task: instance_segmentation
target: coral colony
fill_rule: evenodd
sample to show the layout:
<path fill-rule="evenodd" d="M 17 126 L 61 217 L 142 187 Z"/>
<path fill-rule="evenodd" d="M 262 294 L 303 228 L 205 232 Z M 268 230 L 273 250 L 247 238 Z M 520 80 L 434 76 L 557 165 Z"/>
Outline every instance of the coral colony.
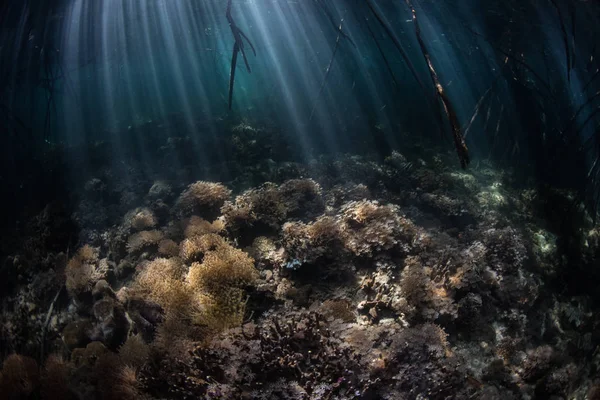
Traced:
<path fill-rule="evenodd" d="M 166 181 L 140 182 L 146 188 L 139 207 L 124 211 L 114 224 L 101 224 L 82 233 L 88 241 L 72 251 L 48 254 L 35 272 L 25 267 L 28 255 L 14 256 L 13 262 L 19 265 L 19 288 L 6 305 L 1 335 L 25 353 L 9 355 L 2 365 L 0 392 L 11 398 L 192 399 L 347 399 L 476 398 L 480 399 L 559 398 L 571 390 L 595 398 L 600 391 L 587 376 L 594 373 L 578 361 L 590 355 L 596 321 L 585 298 L 565 298 L 542 289 L 561 268 L 556 238 L 542 228 L 532 210 L 542 199 L 536 191 L 512 191 L 497 183 L 503 178 L 485 165 L 466 173 L 431 160 L 410 162 L 396 151 L 382 163 L 356 157 L 281 166 L 275 175 L 291 175 L 278 183 L 268 182 L 235 194 L 219 182 L 198 181 L 178 190 Z M 81 218 L 106 201 L 96 192 L 114 189 L 102 176 L 99 182 L 88 182 L 78 212 Z M 585 232 L 587 262 L 599 262 L 600 246 L 597 230 Z M 37 351 L 41 339 L 46 342 L 41 359 Z"/>

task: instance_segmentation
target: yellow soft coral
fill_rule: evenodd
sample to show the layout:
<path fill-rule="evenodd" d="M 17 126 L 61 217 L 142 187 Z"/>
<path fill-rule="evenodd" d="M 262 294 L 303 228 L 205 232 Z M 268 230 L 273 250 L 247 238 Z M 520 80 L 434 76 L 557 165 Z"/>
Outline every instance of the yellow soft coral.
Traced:
<path fill-rule="evenodd" d="M 136 276 L 133 288 L 135 292 L 155 302 L 168 312 L 172 312 L 178 314 L 187 314 L 189 310 L 189 306 L 192 301 L 193 294 L 185 284 L 183 279 L 186 269 L 180 261 L 175 258 L 168 259 L 158 258 L 146 265 L 140 273 Z"/>

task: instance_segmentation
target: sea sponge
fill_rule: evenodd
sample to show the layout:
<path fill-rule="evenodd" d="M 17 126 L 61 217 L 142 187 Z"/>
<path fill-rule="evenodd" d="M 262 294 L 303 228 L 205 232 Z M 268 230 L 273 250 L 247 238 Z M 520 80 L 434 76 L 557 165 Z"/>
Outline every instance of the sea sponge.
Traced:
<path fill-rule="evenodd" d="M 36 361 L 32 358 L 16 354 L 12 354 L 4 360 L 2 369 L 0 373 L 0 394 L 10 399 L 26 398 L 33 393 L 39 385 L 40 381 L 39 373 Z"/>
<path fill-rule="evenodd" d="M 158 245 L 163 238 L 164 238 L 164 234 L 160 231 L 156 230 L 148 230 L 144 231 L 141 231 L 132 235 L 128 238 L 127 245 L 126 245 L 128 253 L 138 252 L 145 249 L 149 247 Z"/>
<path fill-rule="evenodd" d="M 189 185 L 185 191 L 180 196 L 176 204 L 176 208 L 181 215 L 188 215 L 195 214 L 203 216 L 210 216 L 224 204 L 231 194 L 230 190 L 220 183 L 216 183 L 203 181 L 199 181 Z"/>
<path fill-rule="evenodd" d="M 381 205 L 375 201 L 353 201 L 345 204 L 341 209 L 342 218 L 341 229 L 345 242 L 345 246 L 356 255 L 363 256 L 370 256 L 374 253 L 395 248 L 407 253 L 412 249 L 413 242 L 417 235 L 417 229 L 409 220 L 401 216 L 396 205 Z"/>
<path fill-rule="evenodd" d="M 78 250 L 74 257 L 69 260 L 65 269 L 66 283 L 67 289 L 72 296 L 86 291 L 90 291 L 96 282 L 104 278 L 108 270 L 108 264 L 105 259 L 103 263 L 98 261 L 98 250 L 88 245 L 86 245 Z"/>

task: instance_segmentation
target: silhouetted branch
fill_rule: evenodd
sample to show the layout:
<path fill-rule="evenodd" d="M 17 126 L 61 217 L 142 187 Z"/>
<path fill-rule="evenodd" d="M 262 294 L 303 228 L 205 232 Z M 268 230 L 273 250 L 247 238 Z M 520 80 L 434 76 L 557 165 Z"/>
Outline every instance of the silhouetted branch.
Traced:
<path fill-rule="evenodd" d="M 241 51 L 247 71 L 251 74 L 251 70 L 245 51 L 243 38 L 245 39 L 250 46 L 255 56 L 256 56 L 256 52 L 254 46 L 248 38 L 237 26 L 231 14 L 231 10 L 232 0 L 228 0 L 226 12 L 226 17 L 228 21 L 235 41 L 233 46 L 231 68 L 230 73 L 229 96 L 228 105 L 230 111 L 232 107 L 232 100 L 235 77 L 235 73 L 237 62 L 238 53 Z"/>
<path fill-rule="evenodd" d="M 570 74 L 572 65 L 571 62 L 571 52 L 569 44 L 568 36 L 561 11 L 555 0 L 550 0 L 553 5 L 556 9 L 559 17 L 560 26 L 563 38 L 563 42 L 565 47 L 567 74 L 568 81 L 570 82 Z"/>
<path fill-rule="evenodd" d="M 367 5 L 373 14 L 380 24 L 384 29 L 392 41 L 410 70 L 414 78 L 425 92 L 425 87 L 424 85 L 418 76 L 415 69 L 406 52 L 389 25 L 384 21 L 382 16 L 372 3 L 372 0 L 366 0 Z"/>
<path fill-rule="evenodd" d="M 449 98 L 446 94 L 441 84 L 421 35 L 420 27 L 418 23 L 416 12 L 412 4 L 411 0 L 405 0 L 412 13 L 412 17 L 415 28 L 417 39 L 422 53 L 428 66 L 428 67 L 433 84 L 442 103 L 451 125 L 455 147 L 462 168 L 466 168 L 470 161 L 468 150 L 461 132 L 459 121 L 453 106 Z"/>
<path fill-rule="evenodd" d="M 585 92 L 587 89 L 595 79 L 599 76 L 600 76 L 600 68 L 596 70 L 596 71 L 584 86 L 582 90 L 582 92 Z"/>
<path fill-rule="evenodd" d="M 482 38 L 495 49 L 502 54 L 511 60 L 515 62 L 523 67 L 533 75 L 544 87 L 548 93 L 543 96 L 547 97 L 552 95 L 552 90 L 550 86 L 532 67 L 528 65 L 525 61 L 521 60 L 510 53 L 506 51 L 500 47 L 493 44 L 483 35 L 469 27 L 470 26 L 465 26 L 465 28 L 475 35 Z"/>
<path fill-rule="evenodd" d="M 382 57 L 387 68 L 395 85 L 398 86 L 398 82 L 396 80 L 392 69 L 383 50 L 369 25 L 368 20 L 365 16 L 365 20 L 367 28 L 371 36 L 374 41 L 379 52 Z"/>
<path fill-rule="evenodd" d="M 335 44 L 334 49 L 323 80 L 321 85 L 316 99 L 310 114 L 309 121 L 312 120 L 313 115 L 318 101 L 326 84 L 328 76 L 330 72 L 336 54 L 339 47 L 339 44 L 342 32 L 342 25 L 343 19 L 339 25 L 338 33 Z"/>

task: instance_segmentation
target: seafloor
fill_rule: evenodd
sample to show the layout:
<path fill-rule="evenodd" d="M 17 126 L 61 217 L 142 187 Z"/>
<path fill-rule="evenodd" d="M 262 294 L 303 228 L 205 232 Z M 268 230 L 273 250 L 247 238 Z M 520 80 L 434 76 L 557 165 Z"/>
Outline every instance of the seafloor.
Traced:
<path fill-rule="evenodd" d="M 230 131 L 236 150 L 231 163 L 246 163 L 232 179 L 217 179 L 224 166 L 199 171 L 169 162 L 168 154 L 183 138 L 169 140 L 163 149 L 165 168 L 148 176 L 139 164 L 106 165 L 93 169 L 77 191 L 74 213 L 53 202 L 24 225 L 13 253 L 0 269 L 5 295 L 2 301 L 0 356 L 5 356 L 0 377 L 0 399 L 576 399 L 600 399 L 597 294 L 591 290 L 600 262 L 600 231 L 573 202 L 573 193 L 515 181 L 520 172 L 477 161 L 463 172 L 451 152 L 416 144 L 380 158 L 370 154 L 324 156 L 292 162 L 260 155 L 261 130 L 241 124 Z M 77 243 L 61 249 L 60 243 Z"/>

